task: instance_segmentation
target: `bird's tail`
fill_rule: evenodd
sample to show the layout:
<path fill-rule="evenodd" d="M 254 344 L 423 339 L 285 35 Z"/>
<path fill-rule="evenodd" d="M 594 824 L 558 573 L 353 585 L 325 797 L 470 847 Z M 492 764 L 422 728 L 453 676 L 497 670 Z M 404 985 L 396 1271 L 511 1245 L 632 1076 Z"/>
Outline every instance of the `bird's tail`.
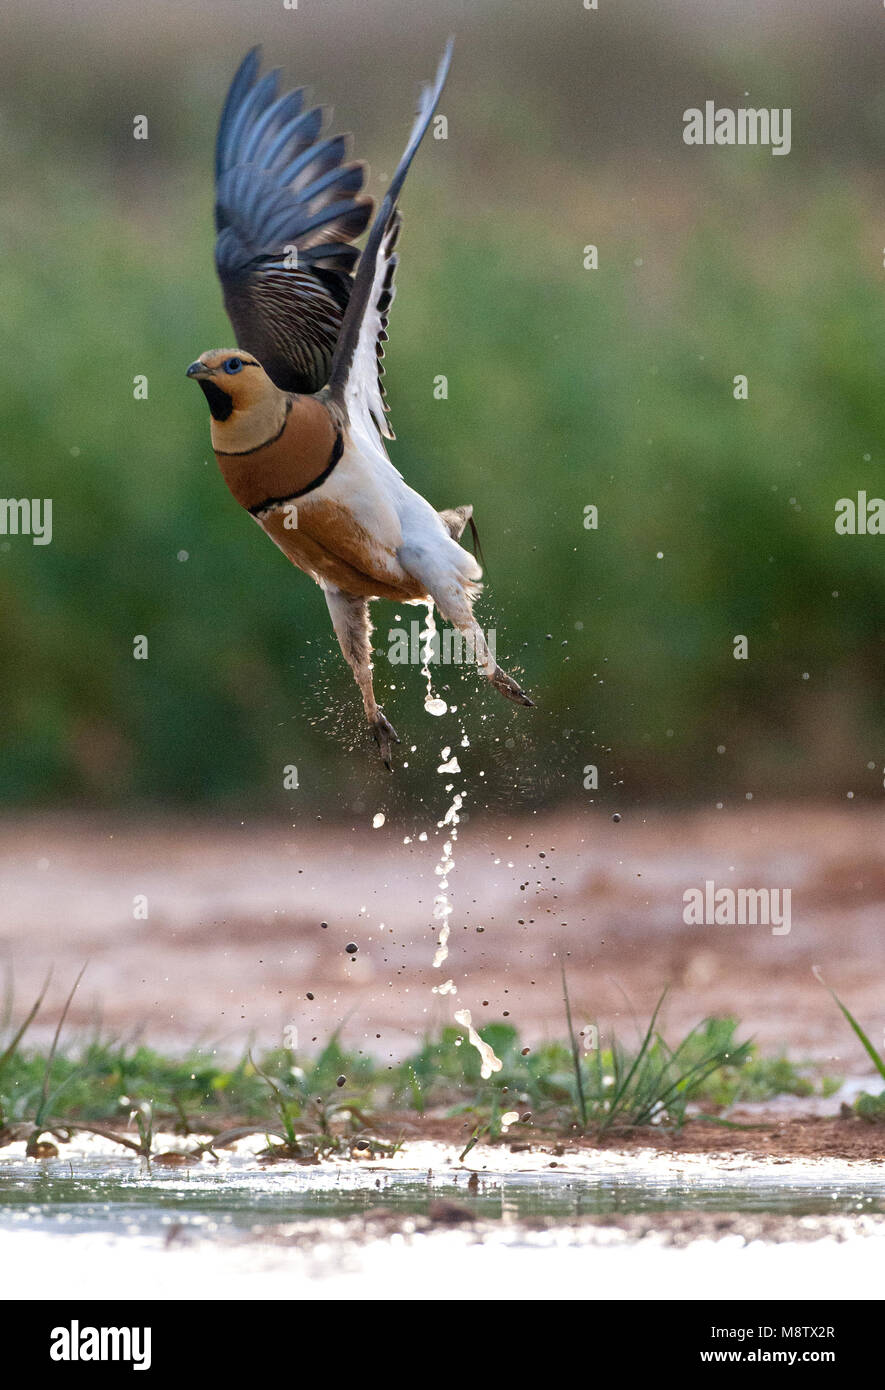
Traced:
<path fill-rule="evenodd" d="M 486 564 L 480 541 L 477 527 L 473 515 L 473 508 L 471 504 L 466 504 L 461 506 L 443 510 L 439 514 L 453 540 L 459 541 L 468 523 L 472 535 L 474 555 L 485 571 Z"/>
<path fill-rule="evenodd" d="M 472 536 L 474 553 L 485 573 L 487 570 L 487 564 L 482 549 L 476 524 L 471 510 L 468 520 Z"/>

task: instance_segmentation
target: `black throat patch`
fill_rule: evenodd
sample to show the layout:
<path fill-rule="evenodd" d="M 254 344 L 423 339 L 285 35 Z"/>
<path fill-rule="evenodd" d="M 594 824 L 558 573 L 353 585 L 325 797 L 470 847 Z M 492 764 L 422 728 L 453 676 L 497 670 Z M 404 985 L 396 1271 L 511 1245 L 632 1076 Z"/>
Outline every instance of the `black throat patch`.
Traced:
<path fill-rule="evenodd" d="M 199 384 L 207 400 L 212 418 L 218 421 L 226 421 L 233 411 L 233 402 L 232 397 L 211 381 L 199 380 Z"/>

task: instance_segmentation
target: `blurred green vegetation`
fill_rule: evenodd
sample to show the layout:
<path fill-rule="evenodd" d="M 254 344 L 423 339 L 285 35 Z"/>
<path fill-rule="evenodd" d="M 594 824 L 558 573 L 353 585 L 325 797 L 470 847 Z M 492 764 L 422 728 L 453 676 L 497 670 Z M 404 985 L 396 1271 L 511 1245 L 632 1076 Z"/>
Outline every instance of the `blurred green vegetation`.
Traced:
<path fill-rule="evenodd" d="M 885 538 L 834 534 L 834 502 L 845 495 L 882 493 L 883 236 L 866 170 L 802 148 L 776 161 L 764 151 L 685 151 L 678 112 L 697 95 L 698 57 L 685 56 L 687 101 L 668 50 L 673 145 L 663 163 L 610 151 L 598 168 L 585 107 L 579 138 L 543 110 L 541 89 L 465 88 L 471 131 L 454 133 L 422 151 L 404 196 L 406 222 L 387 364 L 396 467 L 438 507 L 473 501 L 489 569 L 479 619 L 497 632 L 498 657 L 538 699 L 538 711 L 513 710 L 470 671 L 438 670 L 435 681 L 459 706 L 457 718 L 427 719 L 419 671 L 387 664 L 388 630 L 424 612 L 376 604 L 376 685 L 411 766 L 388 779 L 364 730 L 358 694 L 333 638 L 321 593 L 286 562 L 226 494 L 209 447 L 207 410 L 183 369 L 202 349 L 231 341 L 211 263 L 211 131 L 238 48 L 201 58 L 188 82 L 148 52 L 134 93 L 108 60 L 93 78 L 112 104 L 84 106 L 90 71 L 80 72 L 71 101 L 83 120 L 70 131 L 58 119 L 67 99 L 49 79 L 64 64 L 58 37 L 50 61 L 30 53 L 33 97 L 7 126 L 8 199 L 3 208 L 5 351 L 0 427 L 3 496 L 53 498 L 53 543 L 42 548 L 19 536 L 0 540 L 0 626 L 6 731 L 0 772 L 4 805 L 190 805 L 290 815 L 304 808 L 353 813 L 382 793 L 390 806 L 419 802 L 441 744 L 471 738 L 461 766 L 484 775 L 485 801 L 499 808 L 581 796 L 584 764 L 597 763 L 605 805 L 655 798 L 740 800 L 747 794 L 875 794 L 880 790 L 885 664 Z M 408 122 L 412 84 L 404 78 L 400 114 L 389 128 L 365 121 L 392 166 Z M 157 110 L 151 141 L 131 141 L 131 112 Z M 408 79 L 424 74 L 432 42 L 408 55 Z M 468 74 L 483 70 L 468 33 L 460 39 Z M 283 766 L 297 764 L 301 790 L 283 791 Z M 600 245 L 600 269 L 583 269 L 583 246 Z M 734 635 L 749 637 L 749 661 L 733 659 Z M 733 399 L 735 374 L 749 376 L 749 400 Z M 133 638 L 149 637 L 149 661 L 133 660 Z M 149 400 L 133 400 L 135 375 L 149 377 Z M 599 507 L 599 530 L 583 528 L 585 505 Z M 448 376 L 448 400 L 434 400 L 433 380 Z M 38 104 L 54 100 L 52 131 Z M 346 118 L 363 119 L 352 94 Z"/>

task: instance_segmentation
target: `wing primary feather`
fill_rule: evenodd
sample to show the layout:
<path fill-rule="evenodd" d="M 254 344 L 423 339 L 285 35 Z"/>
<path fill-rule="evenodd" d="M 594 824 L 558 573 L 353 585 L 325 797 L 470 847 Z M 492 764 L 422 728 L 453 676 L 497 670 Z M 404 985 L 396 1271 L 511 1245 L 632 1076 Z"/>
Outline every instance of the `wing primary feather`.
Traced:
<path fill-rule="evenodd" d="M 371 229 L 367 243 L 362 253 L 333 358 L 329 381 L 330 395 L 346 408 L 353 424 L 354 412 L 372 419 L 382 436 L 393 437 L 383 413 L 387 409 L 380 380 L 380 336 L 386 328 L 387 312 L 393 296 L 393 276 L 397 261 L 393 251 L 401 221 L 395 205 L 410 165 L 433 116 L 449 71 L 453 47 L 451 38 L 441 58 L 434 81 L 422 88 L 417 115 L 405 149 Z M 369 371 L 375 374 L 374 383 L 368 380 Z M 365 374 L 367 379 L 352 380 Z M 364 341 L 371 334 L 371 343 Z"/>
<path fill-rule="evenodd" d="M 326 112 L 320 105 L 306 110 L 304 88 L 280 95 L 277 71 L 260 76 L 261 49 L 253 48 L 238 66 L 222 109 L 216 141 L 215 262 L 238 345 L 255 354 L 279 388 L 300 393 L 315 392 L 326 384 L 359 253 L 350 243 L 364 231 L 372 216 L 373 201 L 362 194 L 366 169 L 360 162 L 348 162 L 348 137 L 321 137 Z"/>
<path fill-rule="evenodd" d="M 275 108 L 279 125 L 274 134 L 266 137 L 263 148 L 258 150 L 256 162 L 263 168 L 269 170 L 274 169 L 280 160 L 290 158 L 290 146 L 299 129 L 299 123 L 303 118 L 303 107 L 306 93 L 302 87 L 288 93 L 280 99 Z"/>
<path fill-rule="evenodd" d="M 245 96 L 233 118 L 228 142 L 227 157 L 227 167 L 246 163 L 240 147 L 247 139 L 250 129 L 250 123 L 258 120 L 275 101 L 280 70 L 273 70 L 258 81 Z"/>
<path fill-rule="evenodd" d="M 239 154 L 239 161 L 245 163 L 256 163 L 263 168 L 273 168 L 279 148 L 284 148 L 303 106 L 304 89 L 297 89 L 281 96 L 268 107 L 247 134 L 242 150 Z"/>
<path fill-rule="evenodd" d="M 336 195 L 346 193 L 357 193 L 362 189 L 365 179 L 365 165 L 360 162 L 356 162 L 345 165 L 337 164 L 327 172 L 299 190 L 299 198 L 306 203 L 310 203 L 321 194 L 333 190 Z"/>
<path fill-rule="evenodd" d="M 217 181 L 226 166 L 226 158 L 232 124 L 242 102 L 254 83 L 261 62 L 261 48 L 257 45 L 249 51 L 241 62 L 232 82 L 222 110 L 216 141 L 215 162 L 215 175 Z"/>

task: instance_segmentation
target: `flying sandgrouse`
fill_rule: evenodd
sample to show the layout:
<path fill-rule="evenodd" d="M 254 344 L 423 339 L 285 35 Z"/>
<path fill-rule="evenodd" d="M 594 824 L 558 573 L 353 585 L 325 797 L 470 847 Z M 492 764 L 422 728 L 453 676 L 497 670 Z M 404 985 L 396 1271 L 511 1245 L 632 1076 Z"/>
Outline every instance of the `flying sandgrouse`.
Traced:
<path fill-rule="evenodd" d="M 348 160 L 344 136 L 323 137 L 321 109 L 305 109 L 302 89 L 278 96 L 276 72 L 259 78 L 260 54 L 250 51 L 236 74 L 223 109 L 216 144 L 216 263 L 238 347 L 206 351 L 186 370 L 200 384 L 209 405 L 212 446 L 230 492 L 293 563 L 322 587 L 339 643 L 360 688 L 367 718 L 386 766 L 391 768 L 391 744 L 399 738 L 375 701 L 372 678 L 369 601 L 381 597 L 404 603 L 433 601 L 444 619 L 472 640 L 476 662 L 497 690 L 520 705 L 533 702 L 498 665 L 472 612 L 482 572 L 475 558 L 457 542 L 473 512 L 468 505 L 438 512 L 405 482 L 388 457 L 384 440 L 393 437 L 387 422 L 381 364 L 397 257 L 395 247 L 401 220 L 396 203 L 412 160 L 433 115 L 451 63 L 450 42 L 432 84 L 423 89 L 411 135 L 361 254 L 353 244 L 372 218 L 372 201 L 363 194 L 364 166 Z"/>

